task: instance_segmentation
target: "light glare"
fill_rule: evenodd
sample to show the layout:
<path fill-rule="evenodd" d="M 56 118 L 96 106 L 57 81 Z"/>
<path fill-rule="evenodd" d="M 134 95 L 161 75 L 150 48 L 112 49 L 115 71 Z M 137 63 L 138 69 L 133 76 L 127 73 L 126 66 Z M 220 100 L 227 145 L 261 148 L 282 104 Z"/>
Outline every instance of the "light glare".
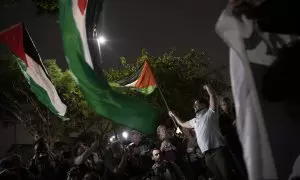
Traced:
<path fill-rule="evenodd" d="M 113 142 L 115 138 L 115 136 L 113 136 L 110 138 L 110 142 Z"/>
<path fill-rule="evenodd" d="M 128 138 L 128 134 L 125 130 L 122 134 L 122 135 L 126 140 Z"/>
<path fill-rule="evenodd" d="M 104 36 L 100 36 L 99 38 L 98 36 L 97 42 L 98 40 L 99 44 L 105 44 L 107 40 L 106 39 Z"/>

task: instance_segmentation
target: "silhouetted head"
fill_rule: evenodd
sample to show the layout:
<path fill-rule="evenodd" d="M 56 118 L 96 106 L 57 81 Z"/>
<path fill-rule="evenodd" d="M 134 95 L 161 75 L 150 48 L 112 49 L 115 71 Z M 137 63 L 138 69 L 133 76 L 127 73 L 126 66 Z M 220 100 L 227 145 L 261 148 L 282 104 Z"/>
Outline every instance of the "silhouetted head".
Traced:
<path fill-rule="evenodd" d="M 67 180 L 81 180 L 82 178 L 82 174 L 79 167 L 77 166 L 73 166 L 68 172 L 67 176 Z"/>
<path fill-rule="evenodd" d="M 42 138 L 40 138 L 40 139 L 36 141 L 34 148 L 35 154 L 35 162 L 40 173 L 46 171 L 50 163 L 49 150 L 48 146 L 44 139 Z"/>
<path fill-rule="evenodd" d="M 111 149 L 114 157 L 116 158 L 120 158 L 122 156 L 124 148 L 123 147 L 123 146 L 120 141 L 116 141 L 111 144 Z"/>
<path fill-rule="evenodd" d="M 229 98 L 227 97 L 225 97 L 221 99 L 220 102 L 220 106 L 222 111 L 226 113 L 228 113 L 230 111 L 231 107 L 231 102 Z"/>
<path fill-rule="evenodd" d="M 167 136 L 167 130 L 166 126 L 162 125 L 161 125 L 157 127 L 157 135 L 159 139 L 160 140 L 164 140 Z"/>
<path fill-rule="evenodd" d="M 141 139 L 141 133 L 135 130 L 132 130 L 131 133 L 131 140 L 134 144 L 138 145 L 140 143 Z"/>
<path fill-rule="evenodd" d="M 86 174 L 83 179 L 86 180 L 100 180 L 100 179 L 98 175 L 92 172 L 90 172 Z"/>
<path fill-rule="evenodd" d="M 195 100 L 193 106 L 195 113 L 197 113 L 204 109 L 207 109 L 208 108 L 208 104 L 206 100 L 204 99 L 197 99 L 199 100 Z"/>

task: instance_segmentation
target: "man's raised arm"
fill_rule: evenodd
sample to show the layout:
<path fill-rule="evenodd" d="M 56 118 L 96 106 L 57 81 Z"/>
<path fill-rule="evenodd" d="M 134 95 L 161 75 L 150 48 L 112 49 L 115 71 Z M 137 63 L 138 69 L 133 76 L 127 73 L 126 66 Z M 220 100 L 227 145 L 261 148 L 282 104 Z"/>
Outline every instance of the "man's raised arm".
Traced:
<path fill-rule="evenodd" d="M 211 87 L 210 85 L 204 85 L 203 89 L 204 87 L 204 91 L 205 89 L 208 93 L 210 98 L 209 103 L 209 108 L 214 111 L 218 110 L 217 109 L 217 100 L 216 95 L 214 91 Z"/>

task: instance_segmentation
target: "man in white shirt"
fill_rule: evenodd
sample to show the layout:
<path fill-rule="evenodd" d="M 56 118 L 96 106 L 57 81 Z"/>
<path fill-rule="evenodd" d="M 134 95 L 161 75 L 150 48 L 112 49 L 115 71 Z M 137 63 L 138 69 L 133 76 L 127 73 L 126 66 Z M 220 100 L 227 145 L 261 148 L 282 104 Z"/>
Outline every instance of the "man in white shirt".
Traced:
<path fill-rule="evenodd" d="M 234 163 L 230 154 L 225 147 L 224 139 L 220 132 L 218 125 L 218 121 L 217 104 L 216 96 L 210 86 L 206 85 L 203 87 L 208 93 L 210 98 L 209 103 L 209 107 L 207 107 L 206 102 L 202 100 L 196 100 L 194 104 L 194 108 L 196 115 L 196 117 L 188 121 L 184 122 L 171 111 L 169 111 L 169 115 L 175 119 L 178 124 L 184 128 L 194 129 L 196 134 L 198 144 L 205 157 L 206 162 L 208 167 L 213 174 L 216 179 L 221 180 L 233 180 L 238 179 L 233 171 Z"/>

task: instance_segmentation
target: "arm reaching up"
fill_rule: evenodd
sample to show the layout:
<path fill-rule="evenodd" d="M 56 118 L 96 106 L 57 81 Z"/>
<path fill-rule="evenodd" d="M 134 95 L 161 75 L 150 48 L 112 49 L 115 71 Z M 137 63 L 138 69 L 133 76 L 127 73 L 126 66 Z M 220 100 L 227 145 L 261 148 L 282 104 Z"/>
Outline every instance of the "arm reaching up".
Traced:
<path fill-rule="evenodd" d="M 217 109 L 217 102 L 215 93 L 212 88 L 208 85 L 204 85 L 204 90 L 206 90 L 209 95 L 210 98 L 209 103 L 209 107 L 211 110 L 216 111 Z"/>

